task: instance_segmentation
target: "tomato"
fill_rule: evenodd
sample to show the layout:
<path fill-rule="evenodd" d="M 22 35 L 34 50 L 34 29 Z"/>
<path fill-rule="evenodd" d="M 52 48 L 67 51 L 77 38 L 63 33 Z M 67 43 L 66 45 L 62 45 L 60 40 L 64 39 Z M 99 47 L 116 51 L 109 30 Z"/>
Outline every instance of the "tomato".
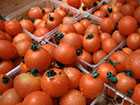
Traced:
<path fill-rule="evenodd" d="M 139 48 L 140 46 L 140 34 L 136 33 L 132 33 L 134 34 L 129 35 L 127 39 L 127 45 L 130 49 L 135 50 Z"/>
<path fill-rule="evenodd" d="M 81 0 L 66 0 L 67 3 L 72 6 L 76 8 L 79 8 L 81 5 Z"/>
<path fill-rule="evenodd" d="M 63 17 L 65 17 L 67 14 L 65 10 L 59 7 L 60 8 L 56 8 L 54 12 L 56 12 L 62 16 Z"/>
<path fill-rule="evenodd" d="M 65 72 L 61 69 L 53 68 L 51 68 L 51 69 L 45 72 L 41 80 L 41 86 L 44 92 L 45 92 L 51 96 L 54 97 L 58 97 L 62 96 L 68 92 L 71 87 L 71 84 L 69 79 Z"/>
<path fill-rule="evenodd" d="M 83 19 L 79 22 L 86 28 L 91 25 L 91 21 L 90 21 L 87 19 Z"/>
<path fill-rule="evenodd" d="M 134 16 L 138 23 L 139 22 L 140 24 L 140 6 L 137 8 L 136 9 L 134 13 Z"/>
<path fill-rule="evenodd" d="M 71 16 L 65 16 L 63 19 L 63 24 L 73 24 L 75 21 L 75 19 Z"/>
<path fill-rule="evenodd" d="M 112 37 L 117 43 L 120 43 L 125 39 L 123 35 L 121 35 L 119 31 L 118 32 L 117 30 L 113 32 Z"/>
<path fill-rule="evenodd" d="M 111 35 L 108 33 L 101 33 L 100 36 L 102 42 L 106 39 L 111 38 Z"/>
<path fill-rule="evenodd" d="M 33 73 L 23 73 L 16 76 L 14 80 L 14 88 L 15 88 L 17 93 L 22 97 L 23 97 L 23 98 L 29 94 L 34 91 L 40 90 L 41 86 L 40 85 L 40 76 L 38 75 L 38 71 L 34 70 L 30 71 Z"/>
<path fill-rule="evenodd" d="M 113 20 L 110 18 L 106 18 L 101 22 L 100 27 L 101 25 L 101 29 L 103 32 L 112 33 L 113 29 L 114 31 L 115 26 Z"/>
<path fill-rule="evenodd" d="M 79 82 L 83 74 L 76 68 L 72 67 L 66 67 L 65 66 L 64 71 L 67 75 L 69 78 L 71 83 L 71 87 L 74 88 L 78 88 L 79 86 Z"/>
<path fill-rule="evenodd" d="M 60 101 L 59 105 L 86 105 L 86 99 L 85 98 L 80 91 L 76 90 L 72 90 L 70 91 L 61 98 Z"/>
<path fill-rule="evenodd" d="M 5 40 L 12 41 L 12 37 L 7 33 L 2 31 L 0 31 L 0 40 Z"/>
<path fill-rule="evenodd" d="M 53 102 L 49 95 L 41 91 L 37 91 L 33 92 L 25 97 L 24 101 L 23 101 L 22 105 L 53 105 Z"/>
<path fill-rule="evenodd" d="M 92 55 L 88 52 L 82 49 L 77 49 L 76 52 L 79 60 L 82 60 L 88 63 L 92 63 L 93 62 L 92 59 Z"/>
<path fill-rule="evenodd" d="M 58 30 L 62 33 L 66 34 L 70 33 L 74 33 L 75 31 L 73 24 L 61 24 L 60 26 L 59 24 L 59 29 Z"/>
<path fill-rule="evenodd" d="M 82 4 L 83 3 L 85 7 L 91 8 L 94 4 L 95 2 L 96 4 L 97 0 L 82 0 Z"/>
<path fill-rule="evenodd" d="M 18 105 L 22 105 L 22 103 L 17 103 L 19 104 L 15 104 Z"/>
<path fill-rule="evenodd" d="M 53 10 L 53 8 L 49 7 L 44 7 L 43 10 L 43 12 L 47 14 L 48 13 L 52 12 Z"/>
<path fill-rule="evenodd" d="M 137 84 L 135 87 L 134 92 L 132 96 L 132 100 L 138 104 L 140 104 L 140 84 Z"/>
<path fill-rule="evenodd" d="M 105 52 L 108 53 L 112 50 L 117 46 L 117 42 L 112 38 L 108 38 L 103 41 L 102 42 L 102 47 Z"/>
<path fill-rule="evenodd" d="M 122 18 L 121 19 L 119 22 L 118 26 L 120 34 L 121 34 L 125 36 L 127 36 L 131 34 L 132 33 L 136 32 L 138 26 L 137 23 L 136 19 L 130 16 L 125 16 Z M 128 31 L 128 29 L 129 29 L 129 30 Z"/>
<path fill-rule="evenodd" d="M 32 40 L 27 34 L 23 33 L 19 33 L 18 35 L 14 37 L 13 42 L 16 48 L 18 53 L 20 56 L 24 56 L 27 51 L 30 47 L 32 42 Z"/>
<path fill-rule="evenodd" d="M 127 0 L 128 3 L 136 8 L 139 6 L 139 1 L 137 0 Z"/>
<path fill-rule="evenodd" d="M 106 12 L 104 13 L 108 14 L 112 12 L 112 7 L 110 5 L 106 4 L 102 6 L 101 6 L 100 10 Z"/>
<path fill-rule="evenodd" d="M 3 76 L 5 75 L 0 74 L 0 93 L 2 93 L 11 88 L 12 88 L 13 81 L 7 77 Z"/>
<path fill-rule="evenodd" d="M 51 61 L 51 57 L 49 53 L 50 52 L 48 52 L 44 49 L 40 47 L 38 47 L 40 46 L 36 44 L 32 44 L 31 49 L 28 49 L 28 50 L 25 55 L 24 58 L 25 63 L 29 69 L 34 69 L 35 68 L 39 70 L 39 72 L 41 72 L 42 73 L 46 68 L 47 70 L 47 68 L 49 65 Z"/>
<path fill-rule="evenodd" d="M 128 4 L 123 4 L 125 5 L 122 5 L 121 9 L 121 13 L 126 16 L 132 16 L 135 10 L 135 9 L 132 5 Z"/>
<path fill-rule="evenodd" d="M 86 98 L 94 99 L 95 98 L 102 93 L 104 86 L 103 80 L 102 82 L 98 77 L 95 77 L 89 74 L 86 74 L 81 77 L 79 85 L 80 89 L 80 90 Z M 94 88 L 94 92 L 93 90 Z"/>
<path fill-rule="evenodd" d="M 107 76 L 110 71 L 113 75 L 116 75 L 116 70 L 115 69 L 111 64 L 107 63 L 105 63 L 101 64 L 97 69 L 97 71 L 100 75 L 99 76 L 100 79 L 101 77 L 101 80 L 107 82 L 108 78 Z"/>
<path fill-rule="evenodd" d="M 126 3 L 126 0 L 117 0 L 117 2 L 124 4 Z"/>
<path fill-rule="evenodd" d="M 84 34 L 86 29 L 80 22 L 77 22 L 74 24 L 73 25 L 75 29 L 78 34 Z"/>
<path fill-rule="evenodd" d="M 66 34 L 61 40 L 60 43 L 66 43 L 72 46 L 77 49 L 78 47 L 79 49 L 82 45 L 82 41 L 81 36 L 80 34 L 72 33 L 68 33 L 70 34 Z M 75 42 L 76 42 L 76 43 L 75 44 Z"/>
<path fill-rule="evenodd" d="M 125 66 L 124 63 L 128 56 L 125 52 L 121 51 L 116 51 L 118 52 L 114 52 L 110 57 L 110 63 L 116 68 L 117 72 L 121 72 L 121 71 L 125 70 Z"/>
<path fill-rule="evenodd" d="M 44 27 L 45 28 L 41 27 L 43 28 L 39 28 L 34 31 L 34 35 L 40 37 L 44 35 L 48 32 L 50 31 L 48 29 Z"/>
<path fill-rule="evenodd" d="M 6 21 L 5 24 L 5 31 L 13 37 L 22 31 L 22 27 L 18 21 L 16 20 L 9 20 L 11 21 Z"/>
<path fill-rule="evenodd" d="M 85 32 L 87 34 L 94 33 L 95 34 L 99 34 L 99 30 L 97 25 L 92 24 L 88 26 Z"/>
<path fill-rule="evenodd" d="M 28 17 L 32 19 L 35 19 L 42 18 L 43 14 L 43 12 L 40 7 L 36 7 L 38 6 L 30 8 L 30 10 L 28 12 Z"/>
<path fill-rule="evenodd" d="M 54 58 L 59 62 L 63 64 L 74 64 L 76 62 L 77 58 L 76 52 L 75 48 L 65 43 L 60 43 L 59 46 L 54 49 Z"/>
<path fill-rule="evenodd" d="M 128 48 L 129 47 L 125 47 L 121 50 L 128 55 L 130 55 L 132 53 L 132 49 Z"/>
<path fill-rule="evenodd" d="M 105 18 L 107 15 L 105 11 L 101 10 L 96 10 L 98 11 L 95 11 L 93 15 L 94 15 L 100 18 Z"/>
<path fill-rule="evenodd" d="M 29 31 L 29 32 L 33 32 L 35 28 L 31 20 L 27 19 L 24 19 L 20 21 L 20 23 L 22 27 L 23 28 Z"/>
<path fill-rule="evenodd" d="M 119 21 L 123 16 L 124 15 L 120 12 L 115 12 L 111 13 L 110 17 L 113 21 L 116 25 Z"/>
<path fill-rule="evenodd" d="M 46 19 L 45 15 L 46 16 L 45 14 L 42 20 L 40 19 L 35 19 L 34 24 L 35 28 L 37 29 L 42 28 L 46 28 L 46 23 L 44 19 L 45 16 L 45 20 Z"/>
<path fill-rule="evenodd" d="M 13 88 L 10 89 L 3 93 L 2 98 L 1 104 L 4 105 L 14 105 L 20 102 L 22 99 L 17 93 L 15 89 Z"/>
<path fill-rule="evenodd" d="M 0 30 L 4 31 L 5 23 L 5 21 L 0 19 Z"/>
<path fill-rule="evenodd" d="M 116 86 L 116 89 L 123 93 L 127 95 L 130 95 L 130 91 L 134 89 L 136 85 L 136 80 L 135 79 L 131 77 L 126 75 L 127 74 L 121 73 L 117 74 L 116 78 L 117 76 L 117 81 L 118 81 L 115 86 Z"/>
<path fill-rule="evenodd" d="M 6 59 L 10 59 L 13 58 L 17 56 L 17 51 L 15 46 L 10 42 L 6 40 L 0 40 L 0 58 L 8 60 Z"/>
<path fill-rule="evenodd" d="M 26 64 L 25 63 L 21 63 L 20 69 L 20 73 L 28 73 L 26 72 L 30 71 Z"/>
<path fill-rule="evenodd" d="M 91 33 L 87 34 L 84 36 L 83 42 L 83 46 L 86 51 L 91 52 L 95 52 L 99 49 L 101 45 L 100 42 L 101 42 L 100 38 L 97 34 Z"/>
<path fill-rule="evenodd" d="M 14 68 L 14 65 L 11 61 L 7 60 L 9 61 L 1 61 L 0 64 L 0 74 L 4 74 L 8 72 Z"/>
<path fill-rule="evenodd" d="M 95 64 L 97 64 L 101 59 L 107 55 L 107 53 L 106 52 L 102 50 L 98 50 L 98 51 L 94 53 L 92 58 L 93 58 L 94 65 Z"/>

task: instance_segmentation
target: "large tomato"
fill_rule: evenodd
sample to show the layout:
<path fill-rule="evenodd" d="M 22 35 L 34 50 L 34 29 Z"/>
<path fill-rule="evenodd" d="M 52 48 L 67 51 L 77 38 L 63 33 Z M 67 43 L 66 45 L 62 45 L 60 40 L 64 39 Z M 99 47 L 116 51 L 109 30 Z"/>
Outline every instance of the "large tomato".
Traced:
<path fill-rule="evenodd" d="M 138 104 L 140 104 L 140 84 L 137 84 L 135 87 L 134 92 L 132 96 L 133 101 L 137 103 Z"/>
<path fill-rule="evenodd" d="M 75 29 L 78 34 L 84 34 L 86 29 L 80 22 L 77 22 L 74 24 L 73 25 Z"/>
<path fill-rule="evenodd" d="M 0 31 L 0 40 L 5 40 L 12 41 L 12 37 L 7 33 L 2 31 Z"/>
<path fill-rule="evenodd" d="M 70 33 L 74 33 L 75 31 L 73 24 L 60 24 L 58 30 L 62 33 L 66 34 Z"/>
<path fill-rule="evenodd" d="M 95 11 L 93 15 L 94 15 L 100 18 L 105 18 L 107 14 L 106 13 L 106 12 L 102 10 L 99 10 Z"/>
<path fill-rule="evenodd" d="M 111 38 L 111 35 L 108 33 L 101 33 L 100 36 L 102 42 L 106 39 Z"/>
<path fill-rule="evenodd" d="M 68 4 L 76 8 L 79 8 L 81 5 L 81 0 L 66 0 Z"/>
<path fill-rule="evenodd" d="M 140 6 L 135 10 L 134 15 L 135 19 L 136 17 L 137 22 L 139 22 L 140 24 Z"/>
<path fill-rule="evenodd" d="M 110 16 L 111 18 L 114 22 L 115 23 L 117 24 L 119 21 L 123 16 L 124 15 L 120 12 L 113 12 L 113 14 L 112 12 Z"/>
<path fill-rule="evenodd" d="M 85 28 L 87 28 L 85 32 L 87 34 L 94 33 L 95 34 L 99 34 L 99 30 L 97 25 L 91 24 L 87 27 Z"/>
<path fill-rule="evenodd" d="M 41 91 L 34 91 L 36 92 L 31 92 L 33 93 L 29 94 L 25 97 L 23 102 L 22 105 L 53 105 L 53 102 L 49 95 Z"/>
<path fill-rule="evenodd" d="M 122 5 L 120 11 L 121 9 L 121 13 L 125 16 L 132 16 L 133 15 L 135 10 L 134 6 L 133 6 L 129 4 L 124 4 L 126 5 Z"/>
<path fill-rule="evenodd" d="M 59 105 L 86 105 L 86 99 L 82 94 L 80 91 L 76 90 L 72 90 L 70 91 L 61 98 L 60 101 Z"/>
<path fill-rule="evenodd" d="M 58 97 L 62 96 L 68 92 L 71 87 L 71 84 L 69 79 L 65 72 L 61 69 L 53 68 L 45 72 L 41 80 L 41 86 L 44 92 L 45 92 L 51 96 L 54 97 Z"/>
<path fill-rule="evenodd" d="M 67 13 L 65 10 L 60 7 L 61 8 L 56 8 L 54 12 L 56 12 L 62 16 L 63 17 L 65 17 Z"/>

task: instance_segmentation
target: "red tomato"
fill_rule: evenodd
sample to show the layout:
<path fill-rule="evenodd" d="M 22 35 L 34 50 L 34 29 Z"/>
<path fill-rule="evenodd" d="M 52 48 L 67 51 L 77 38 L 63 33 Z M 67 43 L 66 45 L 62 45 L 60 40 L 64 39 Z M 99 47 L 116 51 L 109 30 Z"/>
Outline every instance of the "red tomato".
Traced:
<path fill-rule="evenodd" d="M 102 93 L 104 86 L 103 80 L 102 82 L 97 76 L 97 78 L 92 76 L 93 75 L 87 74 L 85 76 L 84 74 L 80 80 L 80 85 L 79 83 L 80 90 L 86 98 L 94 99 L 95 98 Z M 93 90 L 94 88 L 94 92 Z"/>
<path fill-rule="evenodd" d="M 117 46 L 117 42 L 112 38 L 108 38 L 103 41 L 102 42 L 102 47 L 104 51 L 108 53 L 112 50 Z"/>
<path fill-rule="evenodd" d="M 5 40 L 12 41 L 12 37 L 7 33 L 2 31 L 0 31 L 0 40 Z"/>
<path fill-rule="evenodd" d="M 81 5 L 81 0 L 66 0 L 67 3 L 72 6 L 76 8 L 79 8 Z"/>
<path fill-rule="evenodd" d="M 75 19 L 71 16 L 65 16 L 63 19 L 63 24 L 73 24 L 75 21 Z"/>
<path fill-rule="evenodd" d="M 83 46 L 86 51 L 91 52 L 95 52 L 100 48 L 101 44 L 100 45 L 101 40 L 100 42 L 100 38 L 97 34 L 91 33 L 87 34 L 84 36 L 83 42 Z"/>
<path fill-rule="evenodd" d="M 128 55 L 129 55 L 133 52 L 132 49 L 131 49 L 127 47 L 123 48 L 122 51 Z"/>
<path fill-rule="evenodd" d="M 41 80 L 41 86 L 44 92 L 45 92 L 51 96 L 54 97 L 58 97 L 62 96 L 68 92 L 71 87 L 71 85 L 70 81 L 68 77 L 62 69 L 53 68 L 47 71 L 46 72 L 43 76 Z"/>
<path fill-rule="evenodd" d="M 126 0 L 117 0 L 117 2 L 124 4 L 126 3 Z"/>
<path fill-rule="evenodd" d="M 117 43 L 119 43 L 123 41 L 124 40 L 124 36 L 120 34 L 120 32 L 116 30 L 116 31 L 113 32 L 112 37 Z"/>
<path fill-rule="evenodd" d="M 6 59 L 10 59 L 13 58 L 17 56 L 17 51 L 15 46 L 10 42 L 6 40 L 0 40 L 0 58 L 8 60 Z"/>
<path fill-rule="evenodd" d="M 135 50 L 139 48 L 140 46 L 140 34 L 136 33 L 132 33 L 134 34 L 129 35 L 127 39 L 127 45 L 130 49 Z"/>
<path fill-rule="evenodd" d="M 44 35 L 48 32 L 50 31 L 46 28 L 44 27 L 41 28 L 39 28 L 34 31 L 34 35 L 40 37 Z"/>
<path fill-rule="evenodd" d="M 40 77 L 37 72 L 36 70 L 32 70 L 31 72 L 33 73 L 23 73 L 16 76 L 14 80 L 14 88 L 15 88 L 17 93 L 23 98 L 29 94 L 34 91 L 40 90 L 41 86 L 40 85 Z"/>
<path fill-rule="evenodd" d="M 139 6 L 139 1 L 137 0 L 127 0 L 128 3 L 136 8 Z"/>
<path fill-rule="evenodd" d="M 134 92 L 132 96 L 132 100 L 138 104 L 140 104 L 140 84 L 137 84 L 135 87 Z"/>
<path fill-rule="evenodd" d="M 15 89 L 13 88 L 10 89 L 3 93 L 2 98 L 1 105 L 14 105 L 20 102 L 22 99 L 17 93 Z"/>
<path fill-rule="evenodd" d="M 35 19 L 42 18 L 43 14 L 43 12 L 40 7 L 36 7 L 38 6 L 30 8 L 30 10 L 28 12 L 28 17 L 32 19 Z"/>
<path fill-rule="evenodd" d="M 80 22 L 77 22 L 74 24 L 73 25 L 75 29 L 78 34 L 84 34 L 86 29 Z"/>
<path fill-rule="evenodd" d="M 101 33 L 100 36 L 102 42 L 106 39 L 111 38 L 111 35 L 108 33 Z"/>
<path fill-rule="evenodd" d="M 74 64 L 76 62 L 77 58 L 76 52 L 75 48 L 65 43 L 61 43 L 59 46 L 54 49 L 54 58 L 59 62 L 63 64 Z"/>
<path fill-rule="evenodd" d="M 46 28 L 46 24 L 45 20 L 41 20 L 42 19 L 35 19 L 34 24 L 34 25 L 36 29 L 42 28 Z M 44 19 L 45 15 L 46 16 L 45 14 L 43 18 Z"/>
<path fill-rule="evenodd" d="M 62 16 L 63 17 L 65 17 L 67 14 L 65 10 L 61 8 L 56 8 L 54 12 L 56 12 Z"/>
<path fill-rule="evenodd" d="M 137 23 L 136 19 L 130 16 L 125 16 L 122 18 L 121 19 L 119 22 L 118 26 L 120 34 L 125 35 L 123 36 L 127 36 L 135 32 L 136 32 L 138 26 Z M 129 30 L 128 31 L 128 29 L 129 29 Z"/>
<path fill-rule="evenodd" d="M 79 82 L 83 74 L 77 69 L 73 67 L 66 67 L 65 66 L 64 71 L 67 75 L 69 78 L 71 83 L 71 87 L 74 88 L 78 88 L 79 84 Z"/>
<path fill-rule="evenodd" d="M 99 34 L 99 30 L 97 25 L 92 24 L 88 26 L 85 33 L 87 34 L 94 33 L 95 34 Z"/>
<path fill-rule="evenodd" d="M 140 6 L 137 8 L 136 9 L 134 13 L 134 17 L 136 18 L 137 22 L 139 22 L 140 24 Z"/>
<path fill-rule="evenodd" d="M 98 10 L 96 11 L 92 14 L 100 18 L 105 18 L 107 15 L 105 11 L 101 10 Z"/>
<path fill-rule="evenodd" d="M 93 6 L 94 4 L 94 2 L 95 4 L 97 0 L 82 0 L 82 2 L 84 5 L 84 6 L 89 8 Z"/>
<path fill-rule="evenodd" d="M 4 20 L 0 20 L 0 30 L 4 31 L 5 24 Z"/>
<path fill-rule="evenodd" d="M 80 91 L 76 90 L 72 90 L 70 91 L 61 98 L 60 101 L 59 105 L 86 105 L 86 99 L 85 98 Z"/>
<path fill-rule="evenodd" d="M 33 92 L 25 97 L 24 101 L 23 101 L 22 105 L 53 105 L 53 102 L 49 95 L 48 95 L 45 93 L 41 91 L 37 91 Z"/>
<path fill-rule="evenodd" d="M 94 65 L 95 64 L 97 64 L 101 59 L 107 55 L 107 53 L 106 52 L 102 50 L 98 50 L 98 51 L 94 53 L 92 58 L 93 58 Z"/>
<path fill-rule="evenodd" d="M 25 63 L 21 63 L 20 69 L 20 73 L 28 73 L 26 72 L 30 71 L 26 64 Z"/>
<path fill-rule="evenodd" d="M 120 12 L 113 12 L 113 14 L 112 12 L 110 16 L 114 23 L 117 24 L 123 16 L 124 15 Z"/>
<path fill-rule="evenodd" d="M 120 9 L 122 14 L 126 16 L 132 16 L 135 10 L 135 9 L 132 5 L 128 4 L 123 4 L 125 5 L 122 5 L 121 9 Z"/>
<path fill-rule="evenodd" d="M 11 35 L 13 37 L 22 31 L 22 27 L 18 21 L 16 20 L 12 20 L 10 21 L 6 21 L 5 24 L 5 31 Z"/>
<path fill-rule="evenodd" d="M 83 19 L 79 22 L 86 28 L 91 25 L 91 21 L 90 21 L 87 19 Z"/>
<path fill-rule="evenodd" d="M 59 29 L 58 30 L 63 33 L 66 34 L 70 33 L 74 33 L 75 31 L 75 30 L 72 24 L 61 24 L 60 26 L 59 24 Z"/>

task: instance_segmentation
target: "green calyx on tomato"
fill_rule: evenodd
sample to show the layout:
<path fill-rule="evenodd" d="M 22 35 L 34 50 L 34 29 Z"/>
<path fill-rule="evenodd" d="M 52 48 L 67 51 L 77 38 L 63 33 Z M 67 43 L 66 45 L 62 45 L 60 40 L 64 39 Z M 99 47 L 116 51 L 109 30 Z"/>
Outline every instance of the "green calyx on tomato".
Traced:
<path fill-rule="evenodd" d="M 34 76 L 38 76 L 39 74 L 39 73 L 38 69 L 35 69 L 35 68 L 31 70 L 31 74 Z"/>
<path fill-rule="evenodd" d="M 55 76 L 56 74 L 57 73 L 53 71 L 55 70 L 49 70 L 46 72 L 46 76 L 51 77 Z"/>
<path fill-rule="evenodd" d="M 32 43 L 31 48 L 34 52 L 35 51 L 39 49 L 39 45 L 36 43 Z"/>
<path fill-rule="evenodd" d="M 108 9 L 107 9 L 109 13 L 112 13 L 113 9 L 112 11 L 112 7 L 108 7 Z"/>
<path fill-rule="evenodd" d="M 113 75 L 111 72 L 108 72 L 107 75 L 107 79 L 111 81 L 111 83 L 117 83 L 118 81 L 116 77 L 114 76 Z"/>
<path fill-rule="evenodd" d="M 92 33 L 88 34 L 86 37 L 86 39 L 90 39 L 89 40 L 93 38 L 94 37 Z"/>
<path fill-rule="evenodd" d="M 99 75 L 99 74 L 96 70 L 92 72 L 92 74 L 93 78 L 97 78 Z"/>
<path fill-rule="evenodd" d="M 126 95 L 129 97 L 131 97 L 133 94 L 134 90 L 133 89 L 129 89 Z"/>
<path fill-rule="evenodd" d="M 132 77 L 133 75 L 132 71 L 128 70 L 123 72 L 127 75 L 127 76 Z"/>
<path fill-rule="evenodd" d="M 6 76 L 5 75 L 2 79 L 2 80 L 4 84 L 8 84 L 10 80 L 10 78 Z"/>
<path fill-rule="evenodd" d="M 114 62 L 111 60 L 109 60 L 109 63 L 113 66 L 115 66 L 120 63 L 117 62 Z"/>
<path fill-rule="evenodd" d="M 76 55 L 79 56 L 83 53 L 83 52 L 82 48 L 78 48 L 77 50 L 76 48 Z"/>
<path fill-rule="evenodd" d="M 58 43 L 64 36 L 64 34 L 60 32 L 59 32 L 55 34 L 55 39 Z"/>

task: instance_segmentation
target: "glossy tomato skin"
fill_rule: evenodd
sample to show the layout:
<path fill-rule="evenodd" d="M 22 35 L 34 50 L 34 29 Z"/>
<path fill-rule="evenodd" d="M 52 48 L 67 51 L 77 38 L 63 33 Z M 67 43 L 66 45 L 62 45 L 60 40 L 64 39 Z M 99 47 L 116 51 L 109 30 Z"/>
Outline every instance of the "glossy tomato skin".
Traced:
<path fill-rule="evenodd" d="M 123 41 L 124 40 L 124 36 L 120 34 L 120 32 L 116 30 L 116 31 L 113 32 L 112 37 L 117 43 L 119 43 Z"/>
<path fill-rule="evenodd" d="M 54 50 L 54 58 L 61 63 L 66 64 L 74 64 L 76 62 L 77 58 L 76 52 L 75 48 L 65 43 L 60 43 L 60 45 L 56 48 Z"/>
<path fill-rule="evenodd" d="M 65 66 L 64 71 L 67 75 L 69 78 L 71 83 L 71 87 L 76 89 L 77 88 L 79 87 L 79 82 L 83 74 L 76 68 L 72 67 L 66 67 Z"/>
<path fill-rule="evenodd" d="M 121 9 L 121 13 L 125 16 L 132 16 L 135 10 L 134 6 L 133 6 L 129 4 L 126 4 L 122 5 Z"/>
<path fill-rule="evenodd" d="M 111 35 L 108 33 L 104 33 L 104 32 L 100 34 L 100 38 L 102 42 L 106 39 L 109 38 L 111 38 Z"/>
<path fill-rule="evenodd" d="M 22 104 L 23 105 L 53 105 L 53 102 L 49 95 L 41 91 L 37 91 L 33 92 L 27 96 L 25 98 Z"/>
<path fill-rule="evenodd" d="M 137 8 L 136 9 L 134 13 L 134 16 L 138 23 L 139 22 L 140 24 L 140 6 Z"/>
<path fill-rule="evenodd" d="M 61 69 L 53 68 L 49 70 L 44 74 L 44 75 L 41 80 L 41 87 L 43 90 L 45 92 L 51 96 L 54 97 L 58 97 L 62 96 L 68 92 L 71 87 L 70 81 L 68 77 L 64 71 Z M 51 75 L 48 74 L 51 73 Z"/>
<path fill-rule="evenodd" d="M 74 27 L 73 24 L 61 24 L 60 23 L 59 28 L 58 30 L 62 33 L 64 34 L 75 33 L 76 32 Z"/>
<path fill-rule="evenodd" d="M 6 21 L 5 24 L 5 31 L 13 37 L 15 36 L 22 31 L 22 27 L 18 21 L 16 20 L 12 20 L 10 21 Z"/>
<path fill-rule="evenodd" d="M 74 89 L 70 91 L 60 99 L 60 105 L 86 105 L 86 99 L 82 94 L 80 91 Z"/>
<path fill-rule="evenodd" d="M 116 89 L 125 94 L 129 94 L 129 91 L 134 89 L 136 85 L 136 80 L 134 78 L 130 77 L 123 73 L 119 73 L 118 75 L 117 73 L 117 77 L 116 75 L 118 82 L 116 84 Z"/>
<path fill-rule="evenodd" d="M 40 76 L 35 76 L 30 73 L 21 73 L 21 74 L 15 77 L 14 82 L 14 88 L 15 88 L 17 93 L 23 98 L 27 96 L 29 94 L 34 91 L 40 90 L 41 89 L 40 82 Z"/>
<path fill-rule="evenodd" d="M 113 22 L 117 24 L 119 21 L 123 16 L 124 15 L 120 12 L 113 12 L 113 14 L 112 12 L 110 16 L 113 21 Z"/>
<path fill-rule="evenodd" d="M 28 12 L 28 17 L 32 19 L 35 19 L 42 18 L 43 14 L 43 13 L 41 9 L 42 8 L 35 6 L 37 7 L 32 7 Z"/>
<path fill-rule="evenodd" d="M 14 105 L 20 102 L 22 99 L 17 93 L 15 89 L 14 88 L 10 88 L 12 89 L 9 89 L 5 92 L 3 93 L 2 98 L 1 104 L 4 105 Z"/>
<path fill-rule="evenodd" d="M 85 74 L 85 76 L 84 74 L 80 80 L 80 83 L 79 84 L 80 90 L 86 98 L 94 99 L 95 98 L 100 94 L 101 94 L 102 91 L 104 86 L 103 81 L 102 81 L 97 77 L 98 78 L 93 78 L 93 76 L 89 74 Z M 94 88 L 94 92 L 93 90 Z"/>
<path fill-rule="evenodd" d="M 46 16 L 45 14 L 43 17 L 43 19 L 35 19 L 34 23 L 35 29 L 42 28 L 46 28 L 46 20 L 45 22 Z M 47 16 L 48 16 L 48 15 L 47 14 Z M 45 16 L 45 19 L 44 18 Z"/>
<path fill-rule="evenodd" d="M 140 84 L 137 84 L 135 87 L 134 92 L 132 96 L 132 100 L 138 104 L 140 104 Z"/>
<path fill-rule="evenodd" d="M 125 36 L 127 36 L 135 32 L 136 32 L 138 26 L 137 23 L 136 19 L 131 16 L 123 16 L 125 17 L 121 18 L 118 24 L 118 28 L 120 33 Z M 129 29 L 129 30 L 128 31 L 128 29 Z"/>
<path fill-rule="evenodd" d="M 66 0 L 67 3 L 72 6 L 76 8 L 79 8 L 81 5 L 81 0 Z"/>
<path fill-rule="evenodd" d="M 16 48 L 10 41 L 4 40 L 0 40 L 0 58 L 7 60 L 13 58 L 15 58 L 17 56 L 17 52 Z"/>

